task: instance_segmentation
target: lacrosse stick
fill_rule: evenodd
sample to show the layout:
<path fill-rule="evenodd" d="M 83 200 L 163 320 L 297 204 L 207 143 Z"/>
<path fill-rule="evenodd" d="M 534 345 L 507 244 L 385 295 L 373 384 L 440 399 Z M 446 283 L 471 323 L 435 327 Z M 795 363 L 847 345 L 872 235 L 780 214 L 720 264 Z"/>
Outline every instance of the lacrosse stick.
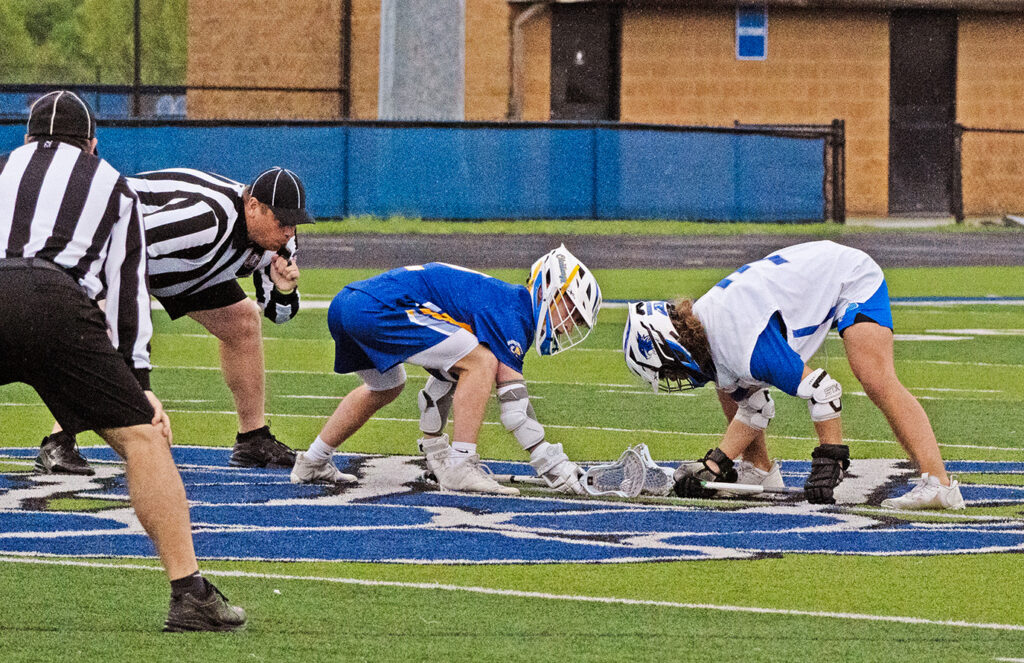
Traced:
<path fill-rule="evenodd" d="M 612 495 L 621 497 L 632 498 L 638 496 L 644 487 L 646 468 L 645 464 L 639 453 L 632 448 L 627 448 L 616 462 L 608 464 L 591 466 L 584 472 L 581 482 L 588 494 L 596 496 Z"/>
<path fill-rule="evenodd" d="M 743 484 L 723 482 L 701 481 L 702 487 L 709 490 L 719 490 L 741 495 L 768 494 L 796 494 L 804 492 L 802 488 L 786 486 L 784 487 L 767 487 L 756 484 Z"/>
<path fill-rule="evenodd" d="M 625 450 L 618 460 L 613 463 L 592 466 L 585 471 L 581 478 L 581 483 L 588 494 L 594 496 L 614 496 L 632 498 L 639 495 L 644 486 L 645 465 L 640 455 L 631 448 Z M 501 474 L 495 474 L 492 478 L 501 483 L 517 484 L 526 484 L 536 486 L 549 487 L 542 477 Z"/>
<path fill-rule="evenodd" d="M 646 444 L 640 443 L 631 448 L 640 456 L 645 468 L 645 475 L 642 490 L 643 494 L 659 496 L 666 496 L 671 494 L 674 484 L 673 469 L 659 466 L 653 460 Z"/>
<path fill-rule="evenodd" d="M 547 488 L 548 484 L 544 479 L 538 476 L 519 475 L 509 474 L 496 474 L 488 472 L 492 479 L 499 483 L 514 484 L 536 486 Z M 429 483 L 438 483 L 436 477 L 433 472 L 426 470 L 418 478 L 419 481 L 423 481 Z"/>

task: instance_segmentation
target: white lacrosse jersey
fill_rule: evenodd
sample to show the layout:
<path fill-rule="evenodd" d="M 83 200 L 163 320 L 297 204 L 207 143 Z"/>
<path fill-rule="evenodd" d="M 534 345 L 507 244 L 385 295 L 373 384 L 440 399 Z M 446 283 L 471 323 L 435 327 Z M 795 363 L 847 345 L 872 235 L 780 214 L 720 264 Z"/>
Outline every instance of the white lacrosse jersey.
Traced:
<path fill-rule="evenodd" d="M 881 268 L 865 252 L 828 241 L 816 241 L 783 248 L 764 258 L 741 267 L 717 284 L 694 304 L 693 311 L 705 328 L 717 374 L 716 385 L 729 393 L 741 388 L 759 388 L 767 385 L 751 376 L 751 358 L 758 338 L 777 311 L 781 316 L 785 327 L 787 343 L 806 363 L 822 345 L 828 332 L 851 303 L 864 303 L 877 291 L 884 279 Z"/>

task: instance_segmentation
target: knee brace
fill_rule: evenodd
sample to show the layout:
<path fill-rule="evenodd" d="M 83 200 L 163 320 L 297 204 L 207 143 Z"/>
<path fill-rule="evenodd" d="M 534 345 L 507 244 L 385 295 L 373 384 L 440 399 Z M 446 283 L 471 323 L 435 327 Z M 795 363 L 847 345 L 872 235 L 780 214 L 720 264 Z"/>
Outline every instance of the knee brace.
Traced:
<path fill-rule="evenodd" d="M 500 418 L 503 425 L 516 439 L 524 449 L 529 450 L 544 441 L 545 433 L 543 427 L 536 418 L 528 396 L 525 381 L 518 380 L 502 383 L 498 388 L 497 393 L 500 411 Z"/>
<path fill-rule="evenodd" d="M 823 369 L 818 368 L 802 380 L 798 387 L 797 396 L 808 401 L 808 406 L 812 421 L 820 422 L 840 417 L 841 407 L 842 386 Z"/>
<path fill-rule="evenodd" d="M 431 435 L 440 435 L 446 426 L 450 412 L 454 394 L 455 383 L 431 376 L 427 380 L 425 387 L 420 391 L 417 398 L 420 414 L 420 420 L 419 425 L 421 432 Z"/>
<path fill-rule="evenodd" d="M 735 415 L 735 419 L 756 430 L 765 430 L 775 414 L 775 402 L 771 399 L 768 389 L 759 389 L 738 404 L 738 408 Z"/>

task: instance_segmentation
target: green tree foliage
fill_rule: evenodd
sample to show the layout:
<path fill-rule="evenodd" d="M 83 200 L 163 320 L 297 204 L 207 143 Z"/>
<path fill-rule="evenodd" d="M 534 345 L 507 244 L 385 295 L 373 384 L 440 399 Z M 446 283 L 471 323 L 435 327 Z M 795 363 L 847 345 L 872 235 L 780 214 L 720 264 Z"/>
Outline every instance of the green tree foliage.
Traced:
<path fill-rule="evenodd" d="M 134 79 L 134 0 L 1 0 L 0 5 L 0 82 L 82 83 L 131 84 Z M 184 84 L 187 58 L 187 0 L 140 0 L 142 41 L 141 56 L 141 77 L 144 84 Z"/>
<path fill-rule="evenodd" d="M 29 82 L 33 76 L 34 52 L 35 46 L 25 24 L 25 15 L 20 5 L 16 3 L 0 2 L 0 48 L 3 76 L 7 81 L 16 83 Z"/>

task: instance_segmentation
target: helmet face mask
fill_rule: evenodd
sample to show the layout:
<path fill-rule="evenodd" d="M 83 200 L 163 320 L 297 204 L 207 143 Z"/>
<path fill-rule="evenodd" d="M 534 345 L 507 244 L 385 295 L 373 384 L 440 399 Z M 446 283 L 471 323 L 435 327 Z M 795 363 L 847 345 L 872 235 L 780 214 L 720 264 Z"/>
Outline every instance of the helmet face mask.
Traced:
<path fill-rule="evenodd" d="M 654 391 L 676 392 L 701 387 L 714 378 L 705 372 L 682 344 L 669 316 L 668 303 L 663 301 L 632 302 L 628 307 L 629 314 L 623 337 L 623 350 L 627 367 L 636 375 L 651 385 Z"/>
<path fill-rule="evenodd" d="M 532 267 L 528 283 L 531 293 L 536 324 L 534 342 L 539 355 L 553 355 L 580 343 L 588 336 L 594 325 L 602 300 L 601 291 L 592 273 L 565 248 L 564 244 L 536 261 Z"/>

